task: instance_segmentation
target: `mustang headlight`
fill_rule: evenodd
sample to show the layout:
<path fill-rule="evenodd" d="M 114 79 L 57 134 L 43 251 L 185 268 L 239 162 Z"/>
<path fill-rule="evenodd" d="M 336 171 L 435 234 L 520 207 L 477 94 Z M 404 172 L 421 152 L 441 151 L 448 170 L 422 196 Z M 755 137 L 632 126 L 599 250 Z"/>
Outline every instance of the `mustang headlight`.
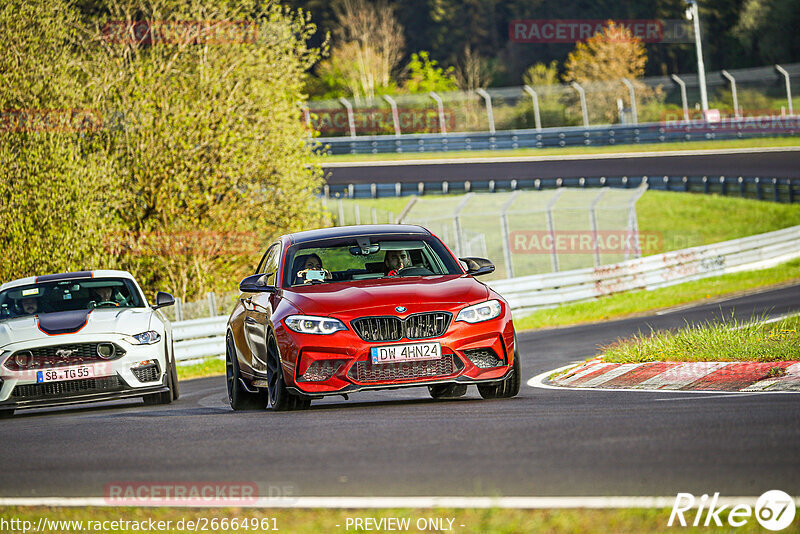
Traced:
<path fill-rule="evenodd" d="M 458 314 L 456 321 L 462 321 L 470 323 L 476 323 L 496 318 L 501 314 L 502 306 L 498 300 L 491 300 L 480 303 L 463 308 Z"/>
<path fill-rule="evenodd" d="M 126 336 L 125 339 L 128 342 L 135 345 L 147 345 L 156 343 L 160 341 L 161 337 L 159 333 L 155 331 L 142 332 L 142 333 L 131 336 Z"/>
<path fill-rule="evenodd" d="M 345 325 L 337 319 L 326 317 L 299 315 L 292 315 L 285 319 L 286 326 L 291 330 L 295 332 L 307 334 L 318 334 L 329 335 L 341 330 L 346 330 Z"/>

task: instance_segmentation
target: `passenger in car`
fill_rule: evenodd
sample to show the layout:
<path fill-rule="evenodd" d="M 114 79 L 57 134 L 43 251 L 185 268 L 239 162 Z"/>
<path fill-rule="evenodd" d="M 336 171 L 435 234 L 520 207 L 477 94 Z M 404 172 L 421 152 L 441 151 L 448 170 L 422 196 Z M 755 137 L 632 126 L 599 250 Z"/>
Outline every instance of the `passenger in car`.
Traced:
<path fill-rule="evenodd" d="M 331 279 L 332 277 L 331 273 L 323 268 L 323 264 L 321 258 L 315 253 L 299 255 L 294 258 L 292 272 L 293 285 L 305 283 L 305 273 L 310 270 L 324 271 L 326 279 Z"/>

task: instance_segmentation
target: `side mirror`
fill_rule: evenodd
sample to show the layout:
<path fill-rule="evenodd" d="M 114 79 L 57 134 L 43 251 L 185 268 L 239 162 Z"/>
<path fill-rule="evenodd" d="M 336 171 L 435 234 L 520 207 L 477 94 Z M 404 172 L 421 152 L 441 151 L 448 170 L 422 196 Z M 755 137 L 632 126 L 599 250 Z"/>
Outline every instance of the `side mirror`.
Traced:
<path fill-rule="evenodd" d="M 168 306 L 174 305 L 175 301 L 174 297 L 168 293 L 159 291 L 156 295 L 156 303 L 154 307 L 156 309 Z"/>
<path fill-rule="evenodd" d="M 269 292 L 273 292 L 277 289 L 267 283 L 269 276 L 268 274 L 255 274 L 245 278 L 240 282 L 239 287 L 240 292 L 245 293 Z"/>
<path fill-rule="evenodd" d="M 463 258 L 459 258 L 459 260 L 465 263 L 467 267 L 467 274 L 474 276 L 477 276 L 491 273 L 495 271 L 495 267 L 493 263 L 487 259 L 472 257 L 467 257 Z"/>

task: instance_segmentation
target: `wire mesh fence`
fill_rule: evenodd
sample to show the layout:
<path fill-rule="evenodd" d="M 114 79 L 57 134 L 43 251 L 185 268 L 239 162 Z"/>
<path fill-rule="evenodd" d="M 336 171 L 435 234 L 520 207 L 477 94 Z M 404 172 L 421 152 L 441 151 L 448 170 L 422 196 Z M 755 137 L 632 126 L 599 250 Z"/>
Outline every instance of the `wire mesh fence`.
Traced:
<path fill-rule="evenodd" d="M 639 234 L 635 208 L 636 202 L 646 189 L 645 185 L 635 189 L 599 188 L 562 188 L 537 191 L 515 191 L 492 193 L 472 193 L 460 195 L 412 197 L 398 222 L 424 226 L 440 237 L 458 257 L 477 256 L 492 259 L 497 271 L 486 279 L 501 279 L 610 264 L 641 256 L 646 245 Z M 339 225 L 356 223 L 355 219 L 346 217 L 356 209 L 357 203 L 349 203 L 344 218 L 336 220 Z"/>
<path fill-rule="evenodd" d="M 308 102 L 307 121 L 324 137 L 418 134 L 423 133 L 455 133 L 595 125 L 651 123 L 701 119 L 699 82 L 696 73 L 676 76 L 651 77 L 628 81 L 621 80 L 587 83 L 577 87 L 573 84 L 495 88 L 487 89 L 485 97 L 475 92 L 459 92 L 403 95 L 350 101 L 345 99 L 316 100 Z M 720 111 L 720 120 L 739 117 L 790 116 L 800 111 L 800 63 L 769 67 L 707 72 L 709 107 Z M 581 90 L 585 95 L 585 107 L 580 99 Z"/>

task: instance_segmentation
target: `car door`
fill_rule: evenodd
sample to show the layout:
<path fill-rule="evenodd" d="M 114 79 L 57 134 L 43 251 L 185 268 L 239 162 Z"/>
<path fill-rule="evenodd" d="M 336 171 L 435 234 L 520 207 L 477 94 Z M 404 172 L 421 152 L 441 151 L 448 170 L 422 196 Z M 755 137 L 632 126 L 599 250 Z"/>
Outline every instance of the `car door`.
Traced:
<path fill-rule="evenodd" d="M 245 335 L 252 360 L 248 362 L 255 371 L 266 371 L 266 336 L 276 299 L 275 291 L 243 294 L 242 299 L 245 311 L 244 326 Z M 265 275 L 265 281 L 267 285 L 277 285 L 277 277 L 281 248 L 280 243 L 274 243 L 268 250 L 257 270 L 257 274 Z"/>

